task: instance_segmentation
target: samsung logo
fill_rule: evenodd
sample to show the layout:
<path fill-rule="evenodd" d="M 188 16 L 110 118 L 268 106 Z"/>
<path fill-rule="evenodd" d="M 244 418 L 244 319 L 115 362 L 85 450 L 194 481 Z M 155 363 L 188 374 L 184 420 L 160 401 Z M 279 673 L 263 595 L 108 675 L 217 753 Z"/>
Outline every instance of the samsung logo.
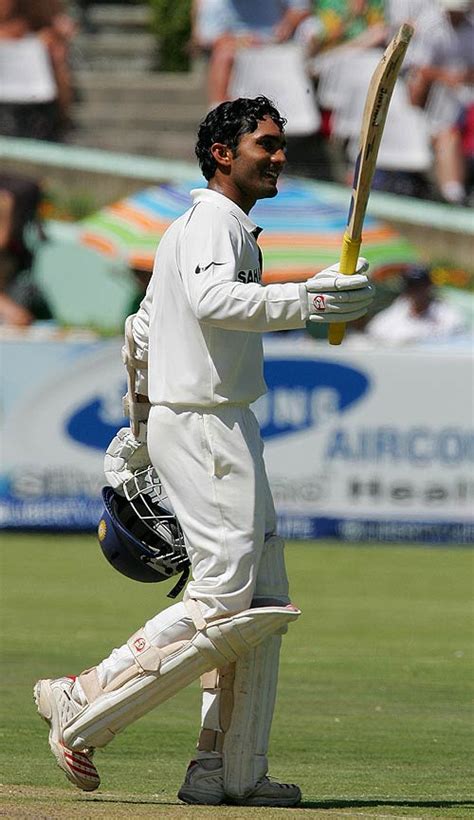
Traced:
<path fill-rule="evenodd" d="M 265 362 L 265 378 L 269 392 L 260 398 L 253 407 L 259 422 L 263 437 L 267 439 L 319 426 L 343 413 L 367 393 L 370 386 L 369 378 L 362 372 L 351 367 L 324 360 L 272 359 Z"/>
<path fill-rule="evenodd" d="M 263 438 L 270 438 L 319 426 L 328 420 L 343 413 L 366 394 L 370 387 L 369 379 L 363 372 L 348 366 L 320 359 L 270 359 L 265 364 L 265 375 L 268 391 L 253 407 L 259 421 Z M 90 448 L 105 450 L 119 427 L 128 425 L 129 421 L 112 415 L 104 397 L 94 396 L 80 407 L 66 420 L 65 427 L 70 439 Z M 114 402 L 115 411 L 119 404 Z"/>

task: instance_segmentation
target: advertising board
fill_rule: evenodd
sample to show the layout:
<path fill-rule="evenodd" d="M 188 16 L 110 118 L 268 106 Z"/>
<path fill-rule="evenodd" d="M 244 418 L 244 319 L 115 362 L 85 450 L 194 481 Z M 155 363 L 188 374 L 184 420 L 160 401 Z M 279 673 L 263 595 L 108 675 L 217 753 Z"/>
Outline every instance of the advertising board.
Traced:
<path fill-rule="evenodd" d="M 473 499 L 474 437 L 472 427 L 472 368 L 469 350 L 456 348 L 372 349 L 347 344 L 335 349 L 304 336 L 273 334 L 265 339 L 267 394 L 254 405 L 265 443 L 266 461 L 282 536 L 303 539 L 333 536 L 352 541 L 474 542 Z M 100 518 L 103 452 L 118 428 L 126 423 L 121 410 L 125 381 L 119 338 L 101 342 L 2 340 L 2 385 L 0 499 L 0 527 L 71 530 L 92 529 Z"/>

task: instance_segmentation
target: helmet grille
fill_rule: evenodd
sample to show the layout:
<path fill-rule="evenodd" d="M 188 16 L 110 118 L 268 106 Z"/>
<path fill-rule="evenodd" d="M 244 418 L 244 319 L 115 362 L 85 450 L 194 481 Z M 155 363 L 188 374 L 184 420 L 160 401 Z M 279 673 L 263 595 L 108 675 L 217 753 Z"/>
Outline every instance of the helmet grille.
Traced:
<path fill-rule="evenodd" d="M 131 479 L 125 483 L 124 488 L 125 497 L 129 503 L 124 506 L 128 509 L 123 513 L 127 518 L 122 517 L 122 521 L 133 534 L 148 546 L 157 550 L 161 556 L 180 558 L 188 560 L 185 545 L 183 532 L 177 520 L 167 495 L 155 469 L 150 465 L 144 469 L 136 471 Z"/>

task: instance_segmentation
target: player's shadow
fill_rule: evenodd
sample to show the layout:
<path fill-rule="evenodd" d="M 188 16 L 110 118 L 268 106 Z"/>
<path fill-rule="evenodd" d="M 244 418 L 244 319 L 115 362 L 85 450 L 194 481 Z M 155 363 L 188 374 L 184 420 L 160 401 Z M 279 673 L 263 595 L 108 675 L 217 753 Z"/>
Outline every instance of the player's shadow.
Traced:
<path fill-rule="evenodd" d="M 329 800 L 313 801 L 302 801 L 300 807 L 306 809 L 318 809 L 320 810 L 329 809 L 368 808 L 373 807 L 387 807 L 426 808 L 435 808 L 446 809 L 460 807 L 470 807 L 474 806 L 474 800 L 419 800 L 375 799 L 366 800 L 360 799 L 348 799 L 344 800 L 340 799 Z"/>
<path fill-rule="evenodd" d="M 302 801 L 299 808 L 307 809 L 324 810 L 379 807 L 431 808 L 446 809 L 460 807 L 474 807 L 474 800 L 407 800 L 373 799 L 369 800 L 347 799 L 331 799 L 318 801 Z M 154 799 L 142 799 L 138 797 L 121 797 L 112 795 L 96 796 L 87 798 L 88 803 L 145 805 L 156 806 L 172 806 L 177 807 L 181 805 L 173 801 Z M 81 803 L 85 796 L 81 795 Z"/>
<path fill-rule="evenodd" d="M 97 796 L 93 798 L 82 796 L 75 802 L 83 804 L 88 803 L 100 804 L 104 811 L 107 805 L 114 806 L 112 805 L 123 806 L 149 806 L 157 809 L 162 808 L 163 810 L 167 807 L 176 809 L 181 806 L 184 808 L 185 806 L 176 800 L 142 799 L 139 796 L 135 797 L 126 797 L 122 798 L 118 797 L 103 797 Z M 113 815 L 107 815 L 112 817 Z"/>

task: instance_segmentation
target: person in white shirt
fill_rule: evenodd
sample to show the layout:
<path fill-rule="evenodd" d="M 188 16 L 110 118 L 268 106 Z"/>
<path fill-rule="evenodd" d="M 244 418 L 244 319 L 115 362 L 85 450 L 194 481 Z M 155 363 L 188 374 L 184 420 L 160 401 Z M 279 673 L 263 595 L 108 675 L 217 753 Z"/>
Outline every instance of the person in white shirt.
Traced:
<path fill-rule="evenodd" d="M 182 600 L 154 616 L 132 638 L 99 664 L 73 679 L 39 680 L 34 692 L 40 715 L 50 723 L 50 746 L 62 770 L 80 788 L 94 790 L 100 781 L 91 757 L 91 748 L 105 745 L 116 733 L 201 675 L 203 687 L 202 725 L 197 747 L 178 796 L 187 803 L 292 806 L 301 801 L 299 786 L 269 780 L 267 750 L 276 692 L 281 635 L 300 612 L 289 600 L 282 539 L 276 533 L 275 511 L 266 473 L 259 427 L 248 405 L 265 392 L 261 332 L 305 327 L 305 322 L 351 321 L 365 314 L 374 294 L 365 274 L 367 263 L 361 258 L 354 276 L 342 276 L 336 264 L 303 283 L 261 285 L 262 257 L 256 240 L 260 230 L 248 215 L 257 199 L 276 196 L 279 176 L 285 165 L 285 121 L 267 98 L 259 97 L 223 103 L 208 114 L 199 129 L 196 153 L 209 187 L 193 192 L 193 206 L 170 226 L 160 243 L 150 284 L 132 325 L 138 374 L 137 391 L 128 401 L 151 403 L 146 436 L 149 454 L 183 530 L 193 575 Z M 120 482 L 120 467 L 112 478 L 116 487 Z"/>
<path fill-rule="evenodd" d="M 210 109 L 229 98 L 229 87 L 236 54 L 241 47 L 258 47 L 262 45 L 285 43 L 295 38 L 305 43 L 313 29 L 310 20 L 310 11 L 311 5 L 309 0 L 260 0 L 254 3 L 247 0 L 192 0 L 192 42 L 194 46 L 208 54 L 207 94 Z"/>
<path fill-rule="evenodd" d="M 468 176 L 462 141 L 462 122 L 466 113 L 474 104 L 474 5 L 472 0 L 438 0 L 420 14 L 416 22 L 415 36 L 407 52 L 408 87 L 412 103 L 424 109 L 428 122 L 433 144 L 435 176 L 440 195 L 446 202 L 459 205 L 466 204 Z"/>
<path fill-rule="evenodd" d="M 404 273 L 404 288 L 400 296 L 387 308 L 376 315 L 367 325 L 365 331 L 368 336 L 378 342 L 397 345 L 415 343 L 421 341 L 446 339 L 466 331 L 465 321 L 458 311 L 450 305 L 436 299 L 433 285 L 428 268 L 424 266 L 414 265 Z"/>

